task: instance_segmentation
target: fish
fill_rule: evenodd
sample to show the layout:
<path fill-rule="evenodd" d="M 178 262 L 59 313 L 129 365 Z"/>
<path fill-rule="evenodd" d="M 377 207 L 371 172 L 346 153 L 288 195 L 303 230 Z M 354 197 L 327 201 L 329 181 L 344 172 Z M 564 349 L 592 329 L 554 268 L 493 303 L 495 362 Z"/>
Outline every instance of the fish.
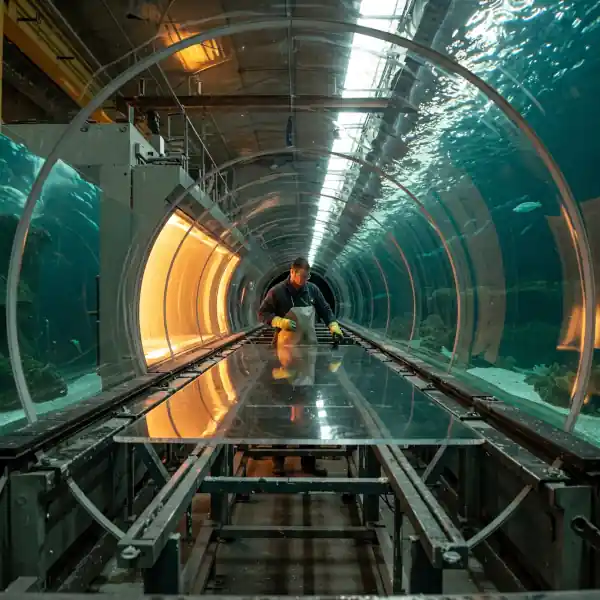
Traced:
<path fill-rule="evenodd" d="M 70 342 L 77 350 L 80 353 L 78 354 L 82 354 L 81 344 L 80 344 L 79 340 L 75 339 L 71 339 Z"/>
<path fill-rule="evenodd" d="M 520 213 L 528 213 L 542 207 L 542 203 L 538 202 L 527 201 L 520 204 L 513 208 L 513 212 Z"/>

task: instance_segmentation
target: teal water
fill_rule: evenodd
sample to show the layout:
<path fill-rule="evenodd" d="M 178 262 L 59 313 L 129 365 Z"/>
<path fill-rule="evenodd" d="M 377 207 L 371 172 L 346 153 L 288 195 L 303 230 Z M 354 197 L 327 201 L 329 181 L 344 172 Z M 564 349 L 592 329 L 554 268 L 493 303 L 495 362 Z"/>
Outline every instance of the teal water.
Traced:
<path fill-rule="evenodd" d="M 19 337 L 26 379 L 38 412 L 54 410 L 100 391 L 100 380 L 95 374 L 97 363 L 97 338 L 94 312 L 97 308 L 96 279 L 99 274 L 99 221 L 100 191 L 63 162 L 58 162 L 44 188 L 42 198 L 35 211 L 24 257 L 18 307 Z M 6 280 L 13 235 L 28 193 L 42 164 L 42 160 L 6 136 L 0 136 L 0 222 L 2 229 L 0 259 L 0 301 L 2 308 L 0 319 L 0 427 L 18 422 L 23 415 L 16 393 L 8 359 L 5 304 Z"/>
<path fill-rule="evenodd" d="M 425 64 L 418 74 L 420 97 L 416 122 L 407 121 L 402 138 L 409 151 L 391 157 L 385 173 L 410 189 L 436 224 L 436 230 L 389 178 L 382 181 L 374 213 L 377 220 L 354 237 L 350 246 L 338 257 L 337 269 L 346 276 L 351 299 L 343 309 L 345 317 L 406 345 L 428 361 L 449 367 L 463 379 L 557 426 L 563 425 L 578 357 L 577 340 L 565 343 L 570 324 L 577 329 L 576 308 L 582 303 L 574 253 L 564 229 L 557 189 L 531 146 L 502 113 L 470 85 Z M 600 81 L 600 2 L 593 0 L 461 0 L 455 4 L 468 17 L 445 38 L 436 41 L 437 49 L 452 56 L 502 93 L 535 129 L 562 169 L 586 218 L 598 266 L 600 253 L 594 241 L 600 222 L 600 181 L 596 174 L 600 150 L 600 124 L 596 112 Z M 99 390 L 96 325 L 96 279 L 99 273 L 99 223 L 101 191 L 63 163 L 55 168 L 36 213 L 27 248 L 20 302 L 20 330 L 27 374 L 39 410 L 55 410 Z M 0 236 L 0 282 L 6 275 L 11 230 L 42 161 L 4 136 L 0 140 L 0 218 L 7 235 Z M 596 364 L 588 399 L 576 432 L 600 445 L 600 399 L 595 387 L 600 378 L 600 364 Z M 8 365 L 4 330 L 0 329 L 0 408 L 11 422 L 21 415 Z M 409 270 L 401 259 L 395 244 L 402 248 Z M 463 310 L 457 337 L 457 309 Z M 417 326 L 411 341 L 413 320 Z"/>

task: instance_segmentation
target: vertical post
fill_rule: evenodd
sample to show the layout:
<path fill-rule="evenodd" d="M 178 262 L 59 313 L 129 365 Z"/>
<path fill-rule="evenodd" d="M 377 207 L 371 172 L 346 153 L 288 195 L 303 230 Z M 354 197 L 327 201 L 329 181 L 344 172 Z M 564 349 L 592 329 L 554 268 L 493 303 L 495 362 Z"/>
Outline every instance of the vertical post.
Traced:
<path fill-rule="evenodd" d="M 416 535 L 409 538 L 411 560 L 408 578 L 408 593 L 413 595 L 420 594 L 443 594 L 443 569 L 434 568 L 424 550 L 420 540 Z"/>
<path fill-rule="evenodd" d="M 126 490 L 125 517 L 127 521 L 132 518 L 134 514 L 135 488 L 135 444 L 125 444 L 125 459 L 126 463 L 125 467 L 126 479 Z"/>
<path fill-rule="evenodd" d="M 12 475 L 9 487 L 11 528 L 19 534 L 10 536 L 10 570 L 12 579 L 22 576 L 36 577 L 44 585 L 51 558 L 48 554 L 49 549 L 45 502 L 46 496 L 53 480 L 53 474 L 48 472 L 36 472 Z"/>
<path fill-rule="evenodd" d="M 469 530 L 473 527 L 479 517 L 480 503 L 481 477 L 481 448 L 478 446 L 459 448 L 459 461 L 458 512 L 464 526 Z"/>
<path fill-rule="evenodd" d="M 211 508 L 211 519 L 215 524 L 224 525 L 229 522 L 228 497 L 227 493 L 217 492 L 211 494 L 210 502 Z M 211 470 L 211 475 L 217 477 L 231 475 L 232 471 L 231 467 L 232 463 L 232 445 L 223 445 L 215 461 Z"/>
<path fill-rule="evenodd" d="M 394 515 L 393 538 L 393 556 L 392 593 L 395 595 L 403 594 L 403 555 L 402 532 L 403 516 L 401 506 L 399 501 L 395 496 L 394 501 Z"/>
<path fill-rule="evenodd" d="M 361 462 L 362 477 L 371 478 L 377 478 L 381 476 L 381 467 L 372 447 L 365 447 L 364 450 L 363 460 Z M 363 497 L 363 518 L 364 524 L 373 523 L 379 521 L 379 496 L 376 494 L 365 494 Z"/>
<path fill-rule="evenodd" d="M 180 534 L 172 534 L 154 565 L 149 569 L 143 570 L 143 586 L 145 595 L 177 595 L 181 593 L 181 568 L 180 545 Z"/>

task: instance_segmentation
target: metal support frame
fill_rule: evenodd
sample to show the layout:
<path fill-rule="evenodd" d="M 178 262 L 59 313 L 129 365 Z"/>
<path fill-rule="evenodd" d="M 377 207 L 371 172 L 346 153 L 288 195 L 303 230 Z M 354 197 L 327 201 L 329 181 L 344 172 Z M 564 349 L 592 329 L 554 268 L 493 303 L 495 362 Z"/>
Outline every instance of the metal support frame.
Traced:
<path fill-rule="evenodd" d="M 567 589 L 582 585 L 581 569 L 585 556 L 585 543 L 572 528 L 573 519 L 591 516 L 591 487 L 573 485 L 564 471 L 548 469 L 547 465 L 509 439 L 507 443 L 500 433 L 483 423 L 478 415 L 466 411 L 461 417 L 485 436 L 484 445 L 438 450 L 431 462 L 432 450 L 416 449 L 424 454 L 425 471 L 433 484 L 443 481 L 442 464 L 458 473 L 454 510 L 449 511 L 432 492 L 400 449 L 391 445 L 336 449 L 336 456 L 344 455 L 349 458 L 349 478 L 268 478 L 239 477 L 243 464 L 234 472 L 234 447 L 229 445 L 208 448 L 197 446 L 171 478 L 153 448 L 141 445 L 136 447 L 136 453 L 165 485 L 119 542 L 119 562 L 124 565 L 141 567 L 144 571 L 144 590 L 150 594 L 179 594 L 191 591 L 190 582 L 208 578 L 215 560 L 218 543 L 223 540 L 246 538 L 346 538 L 362 540 L 385 551 L 391 593 L 440 593 L 443 569 L 465 568 L 469 544 L 462 535 L 481 530 L 482 482 L 486 469 L 483 459 L 493 460 L 519 481 L 531 486 L 531 495 L 550 515 L 554 537 L 551 548 L 554 588 Z M 362 527 L 258 527 L 231 522 L 232 508 L 237 494 L 260 493 L 349 493 L 362 499 Z M 45 508 L 35 500 L 47 491 L 52 479 L 63 474 L 76 497 L 79 489 L 70 476 L 70 469 L 53 461 L 54 470 L 29 474 L 11 490 L 12 512 L 19 520 L 34 513 L 36 523 L 45 516 Z M 181 565 L 180 538 L 173 533 L 185 514 L 188 534 L 191 538 L 191 501 L 198 492 L 211 494 L 211 520 L 205 524 L 196 540 L 188 566 Z M 382 432 L 384 427 L 348 381 L 341 381 L 371 430 Z M 393 526 L 390 531 L 380 523 L 379 494 L 392 494 L 394 498 Z M 37 539 L 33 529 L 26 534 L 32 549 L 26 575 L 36 576 L 37 543 L 43 543 L 43 536 Z M 519 529 L 521 523 L 515 518 L 500 524 L 503 535 Z M 416 535 L 403 540 L 402 527 L 410 521 Z M 258 458 L 272 455 L 272 449 L 256 448 Z M 410 561 L 403 565 L 403 542 L 408 544 Z M 464 529 L 460 532 L 448 515 L 452 511 Z M 249 449 L 240 447 L 238 456 L 247 461 Z M 76 452 L 71 459 L 80 467 L 85 463 Z M 445 398 L 446 409 L 460 411 L 451 405 L 452 398 Z M 358 455 L 356 469 L 351 455 Z M 98 448 L 104 448 L 103 438 Z M 29 503 L 30 495 L 35 505 Z"/>
<path fill-rule="evenodd" d="M 378 498 L 379 494 L 389 493 L 391 489 L 386 478 L 364 478 L 358 479 L 338 478 L 294 477 L 290 478 L 272 477 L 206 477 L 200 487 L 200 492 L 213 494 L 226 493 L 244 494 L 255 493 L 287 494 L 304 493 L 333 493 L 337 494 L 350 493 L 354 494 L 361 493 Z"/>
<path fill-rule="evenodd" d="M 497 593 L 486 594 L 486 596 L 469 594 L 447 595 L 425 595 L 419 594 L 397 595 L 389 596 L 390 600 L 473 600 L 477 597 L 483 600 L 598 600 L 598 590 L 581 590 L 579 591 L 520 593 L 513 594 Z M 90 600 L 90 594 L 30 593 L 8 591 L 0 594 L 0 600 Z M 206 595 L 180 595 L 178 600 L 281 600 L 281 596 L 272 596 L 266 595 L 258 596 Z M 327 596 L 319 596 L 319 600 L 346 600 L 350 597 L 354 600 L 372 600 L 373 596 L 362 595 Z M 132 600 L 168 600 L 165 594 L 146 595 L 131 593 L 126 596 Z M 115 594 L 93 594 L 94 600 L 114 600 Z M 313 600 L 315 596 L 294 596 L 295 600 Z"/>
<path fill-rule="evenodd" d="M 290 105 L 289 95 L 204 95 L 178 96 L 179 101 L 187 111 L 200 110 L 218 111 L 239 109 L 248 110 L 282 110 L 289 111 Z M 411 107 L 398 98 L 344 98 L 332 96 L 312 95 L 303 95 L 295 97 L 294 108 L 301 111 L 326 110 L 377 113 L 383 112 L 392 105 L 396 105 L 397 110 L 408 113 L 414 113 L 415 109 Z M 144 111 L 151 110 L 175 110 L 179 108 L 171 96 L 137 96 L 119 100 L 119 108 L 125 112 L 124 107 L 128 105 Z"/>

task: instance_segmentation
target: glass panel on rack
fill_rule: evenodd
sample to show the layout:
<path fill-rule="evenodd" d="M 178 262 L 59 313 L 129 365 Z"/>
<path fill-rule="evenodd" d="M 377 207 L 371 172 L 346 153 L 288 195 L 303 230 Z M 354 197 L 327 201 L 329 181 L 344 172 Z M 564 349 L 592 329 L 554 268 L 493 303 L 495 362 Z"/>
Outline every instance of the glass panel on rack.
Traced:
<path fill-rule="evenodd" d="M 267 346 L 244 346 L 224 359 L 118 434 L 115 440 L 128 443 L 191 442 L 243 444 L 321 444 L 325 445 L 358 444 L 469 445 L 483 443 L 478 434 L 451 415 L 409 381 L 357 346 L 341 347 L 334 351 L 321 347 L 291 347 L 279 344 L 276 350 Z"/>

